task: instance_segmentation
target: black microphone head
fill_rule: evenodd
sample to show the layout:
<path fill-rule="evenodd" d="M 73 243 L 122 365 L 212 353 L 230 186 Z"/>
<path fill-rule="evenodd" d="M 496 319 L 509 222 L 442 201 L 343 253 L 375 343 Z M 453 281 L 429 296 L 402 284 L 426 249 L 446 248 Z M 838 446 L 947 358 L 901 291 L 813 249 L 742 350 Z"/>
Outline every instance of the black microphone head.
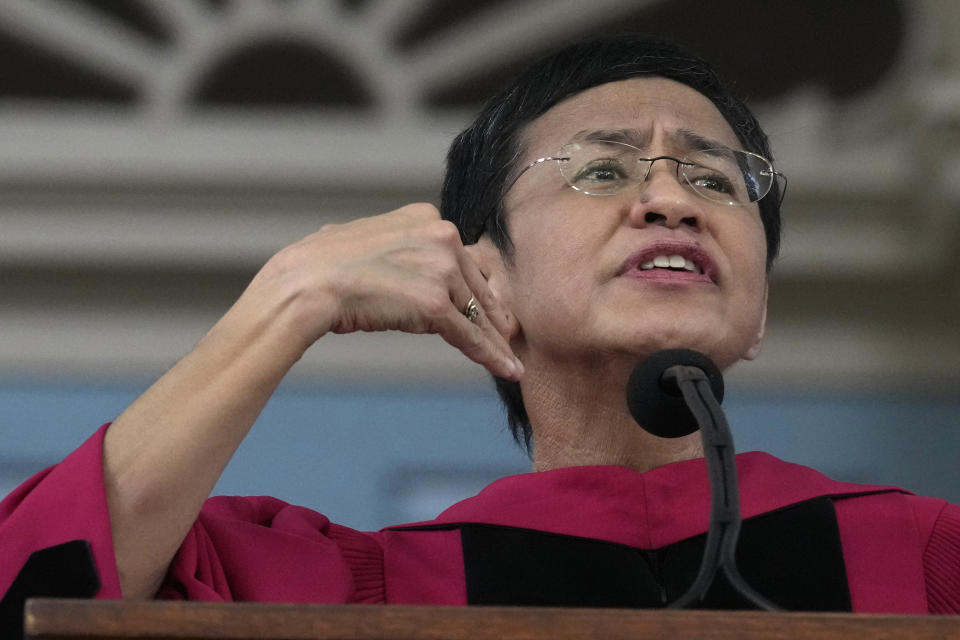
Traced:
<path fill-rule="evenodd" d="M 632 416 L 641 427 L 658 437 L 671 438 L 685 436 L 697 430 L 698 426 L 696 419 L 687 406 L 678 387 L 675 382 L 666 382 L 662 379 L 664 371 L 676 365 L 693 366 L 703 371 L 718 402 L 722 402 L 724 391 L 723 377 L 715 364 L 704 354 L 688 349 L 669 349 L 656 352 L 635 367 L 628 380 L 626 391 L 628 408 Z"/>

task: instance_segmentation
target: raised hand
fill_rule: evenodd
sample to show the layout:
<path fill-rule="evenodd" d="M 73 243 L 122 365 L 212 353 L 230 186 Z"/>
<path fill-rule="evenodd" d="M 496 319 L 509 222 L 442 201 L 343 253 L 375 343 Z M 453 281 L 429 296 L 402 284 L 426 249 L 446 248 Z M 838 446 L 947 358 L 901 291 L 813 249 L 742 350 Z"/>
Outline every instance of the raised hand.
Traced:
<path fill-rule="evenodd" d="M 412 333 L 435 333 L 498 376 L 516 380 L 522 368 L 509 347 L 507 313 L 491 291 L 481 271 L 462 244 L 455 226 L 441 219 L 435 206 L 417 203 L 379 216 L 328 226 L 279 252 L 259 273 L 244 296 L 259 299 L 284 295 L 297 310 L 290 328 L 306 348 L 325 333 L 397 330 Z M 478 314 L 472 322 L 464 313 L 471 299 L 477 302 Z"/>
<path fill-rule="evenodd" d="M 442 220 L 434 206 L 421 204 L 341 225 L 330 225 L 279 252 L 262 268 L 238 300 L 196 347 L 130 406 L 107 431 L 104 443 L 104 475 L 118 574 L 125 597 L 140 598 L 154 595 L 172 558 L 225 467 L 280 381 L 308 347 L 327 333 L 394 330 L 436 334 L 496 375 L 516 380 L 523 372 L 508 344 L 507 310 L 499 303 L 453 225 Z M 464 313 L 473 298 L 479 309 L 472 321 Z"/>

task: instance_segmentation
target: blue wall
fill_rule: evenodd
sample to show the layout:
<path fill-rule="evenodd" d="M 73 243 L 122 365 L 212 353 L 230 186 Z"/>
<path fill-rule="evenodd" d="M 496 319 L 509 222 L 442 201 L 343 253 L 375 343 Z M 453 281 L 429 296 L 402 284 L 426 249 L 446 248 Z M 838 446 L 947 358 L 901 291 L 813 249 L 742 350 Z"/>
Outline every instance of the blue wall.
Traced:
<path fill-rule="evenodd" d="M 217 493 L 267 494 L 323 511 L 337 522 L 363 529 L 430 517 L 454 500 L 471 494 L 501 474 L 526 471 L 528 463 L 505 430 L 503 414 L 491 390 L 375 390 L 360 388 L 310 388 L 285 386 L 275 396 L 219 483 Z M 725 403 L 739 450 L 762 449 L 791 460 L 815 466 L 838 479 L 899 485 L 922 494 L 940 496 L 960 504 L 960 400 L 944 397 L 751 393 L 730 389 Z M 4 494 L 31 473 L 62 458 L 102 423 L 119 413 L 143 388 L 137 385 L 87 386 L 63 382 L 56 384 L 0 384 L 0 493 Z"/>

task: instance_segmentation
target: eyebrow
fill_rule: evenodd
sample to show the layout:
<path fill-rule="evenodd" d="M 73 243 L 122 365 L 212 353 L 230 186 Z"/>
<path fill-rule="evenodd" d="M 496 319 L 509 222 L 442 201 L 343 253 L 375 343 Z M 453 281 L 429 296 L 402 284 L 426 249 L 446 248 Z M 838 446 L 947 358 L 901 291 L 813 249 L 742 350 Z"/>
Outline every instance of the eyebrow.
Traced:
<path fill-rule="evenodd" d="M 675 133 L 673 137 L 677 138 L 683 142 L 689 149 L 696 151 L 702 151 L 710 149 L 731 149 L 728 145 L 713 139 L 706 137 L 687 129 L 678 129 Z"/>
<path fill-rule="evenodd" d="M 614 130 L 602 129 L 600 130 L 586 130 L 579 132 L 574 136 L 573 140 L 582 141 L 609 141 L 629 144 L 639 148 L 645 148 L 650 142 L 651 135 L 649 130 L 645 131 L 637 129 L 616 129 Z"/>
<path fill-rule="evenodd" d="M 651 130 L 629 129 L 610 129 L 586 130 L 579 132 L 572 138 L 576 141 L 610 141 L 628 144 L 641 149 L 648 148 L 651 138 Z M 701 151 L 709 149 L 730 149 L 728 145 L 685 128 L 680 128 L 666 136 L 685 151 Z"/>

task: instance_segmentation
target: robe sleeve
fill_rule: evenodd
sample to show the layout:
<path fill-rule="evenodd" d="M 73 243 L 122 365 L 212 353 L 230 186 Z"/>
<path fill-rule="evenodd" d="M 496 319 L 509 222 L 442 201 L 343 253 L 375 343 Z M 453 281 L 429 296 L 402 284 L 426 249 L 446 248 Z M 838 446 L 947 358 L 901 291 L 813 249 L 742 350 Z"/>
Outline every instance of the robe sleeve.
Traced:
<path fill-rule="evenodd" d="M 358 532 L 332 523 L 321 514 L 268 497 L 222 497 L 208 500 L 172 561 L 158 598 L 336 603 L 384 601 L 383 549 L 378 534 Z M 79 538 L 89 542 L 102 586 L 97 598 L 120 598 L 121 592 L 114 554 L 102 468 L 102 446 L 107 424 L 59 464 L 33 476 L 0 503 L 0 594 L 5 593 L 32 552 Z"/>
<path fill-rule="evenodd" d="M 105 425 L 60 463 L 35 475 L 16 489 L 0 503 L 0 595 L 6 592 L 32 552 L 80 538 L 89 542 L 101 584 L 97 598 L 119 598 L 121 594 L 115 562 L 101 463 L 102 442 L 106 429 Z"/>
<path fill-rule="evenodd" d="M 924 552 L 923 559 L 929 609 L 931 613 L 942 614 L 960 614 L 960 505 L 945 504 L 936 517 Z"/>
<path fill-rule="evenodd" d="M 172 599 L 328 603 L 384 603 L 383 549 L 378 534 L 360 532 L 334 524 L 321 514 L 268 497 L 218 497 L 208 500 L 173 561 L 158 597 Z"/>

